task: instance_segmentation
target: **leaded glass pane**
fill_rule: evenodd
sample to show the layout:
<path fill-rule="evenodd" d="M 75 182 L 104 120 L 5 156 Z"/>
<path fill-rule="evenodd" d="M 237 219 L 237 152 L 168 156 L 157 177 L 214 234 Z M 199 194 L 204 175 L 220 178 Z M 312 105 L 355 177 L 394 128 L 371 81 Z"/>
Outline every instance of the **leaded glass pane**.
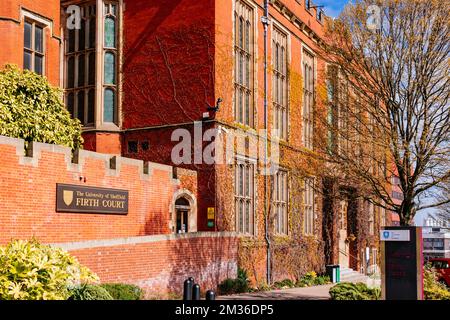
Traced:
<path fill-rule="evenodd" d="M 32 54 L 29 52 L 25 51 L 24 54 L 24 69 L 31 70 L 32 58 Z"/>
<path fill-rule="evenodd" d="M 104 94 L 104 122 L 109 122 L 113 123 L 115 118 L 114 116 L 115 114 L 115 94 L 114 90 L 110 89 L 105 89 Z"/>
<path fill-rule="evenodd" d="M 35 54 L 35 59 L 34 70 L 37 74 L 42 75 L 43 73 L 43 56 L 38 56 L 40 55 Z"/>
<path fill-rule="evenodd" d="M 89 21 L 89 48 L 93 48 L 95 47 L 96 37 L 96 22 L 95 18 L 91 18 Z"/>
<path fill-rule="evenodd" d="M 68 60 L 67 72 L 68 76 L 67 87 L 69 88 L 73 88 L 74 86 L 75 68 L 75 62 L 74 57 L 70 57 Z"/>
<path fill-rule="evenodd" d="M 80 25 L 81 27 L 78 32 L 78 51 L 81 51 L 85 49 L 85 37 L 86 25 L 86 21 L 84 20 L 82 20 Z"/>
<path fill-rule="evenodd" d="M 96 70 L 95 52 L 93 52 L 89 54 L 89 60 L 88 79 L 88 84 L 90 85 L 94 85 L 95 83 L 95 74 Z"/>
<path fill-rule="evenodd" d="M 105 24 L 104 37 L 105 47 L 111 48 L 115 48 L 116 46 L 116 33 L 115 29 L 116 29 L 115 19 L 112 17 L 108 17 L 106 18 L 105 19 Z"/>
<path fill-rule="evenodd" d="M 90 89 L 88 93 L 88 123 L 94 123 L 95 113 L 95 91 L 94 89 Z"/>
<path fill-rule="evenodd" d="M 84 54 L 80 54 L 78 58 L 78 87 L 83 87 L 85 83 L 85 56 Z"/>
<path fill-rule="evenodd" d="M 105 54 L 104 73 L 105 80 L 105 84 L 115 84 L 115 56 L 114 54 L 110 52 L 106 52 Z"/>
<path fill-rule="evenodd" d="M 29 23 L 25 22 L 24 37 L 24 47 L 30 49 L 32 49 L 32 25 Z"/>
<path fill-rule="evenodd" d="M 43 29 L 40 27 L 36 26 L 35 29 L 35 51 L 40 52 L 38 53 L 43 53 Z"/>
<path fill-rule="evenodd" d="M 69 93 L 67 97 L 67 108 L 73 119 L 74 115 L 74 93 Z"/>
<path fill-rule="evenodd" d="M 78 106 L 77 113 L 77 117 L 81 122 L 83 124 L 85 123 L 84 119 L 85 103 L 85 96 L 84 91 L 80 91 L 77 96 L 77 108 Z"/>
<path fill-rule="evenodd" d="M 68 32 L 68 53 L 74 52 L 75 50 L 75 29 L 70 29 Z"/>

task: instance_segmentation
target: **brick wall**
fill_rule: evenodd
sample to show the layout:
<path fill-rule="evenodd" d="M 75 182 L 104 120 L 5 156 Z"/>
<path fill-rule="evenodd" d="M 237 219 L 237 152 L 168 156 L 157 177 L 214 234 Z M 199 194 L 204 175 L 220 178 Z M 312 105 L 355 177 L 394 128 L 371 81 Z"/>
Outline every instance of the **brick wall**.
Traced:
<path fill-rule="evenodd" d="M 174 209 L 174 196 L 185 191 L 197 198 L 197 183 L 196 172 L 185 169 L 179 169 L 175 180 L 173 176 L 173 168 L 169 166 L 81 150 L 73 154 L 69 148 L 41 143 L 32 143 L 26 154 L 23 140 L 0 136 L 0 244 L 5 244 L 12 239 L 29 239 L 33 237 L 44 243 L 56 244 L 73 252 L 81 261 L 99 275 L 102 281 L 135 283 L 153 291 L 167 292 L 177 290 L 186 276 L 194 276 L 205 286 L 213 287 L 226 276 L 234 276 L 236 272 L 236 246 L 231 235 L 197 233 L 180 235 L 172 235 L 170 227 Z M 129 190 L 129 212 L 126 216 L 98 214 L 56 213 L 56 187 L 58 183 Z"/>
<path fill-rule="evenodd" d="M 60 46 L 61 42 L 60 27 L 60 0 L 35 1 L 31 0 L 2 0 L 0 7 L 0 42 L 2 45 L 0 52 L 0 68 L 7 64 L 15 64 L 22 68 L 23 64 L 24 36 L 24 12 L 35 15 L 44 20 L 48 25 L 45 29 L 44 49 L 45 57 L 44 75 L 48 78 L 51 84 L 56 86 L 60 84 Z"/>
<path fill-rule="evenodd" d="M 200 285 L 203 292 L 210 289 L 216 289 L 217 284 L 228 277 L 236 277 L 237 271 L 237 239 L 230 233 L 194 233 L 190 234 L 163 236 L 152 236 L 123 239 L 118 239 L 114 241 L 105 241 L 74 243 L 55 245 L 68 250 L 78 258 L 80 262 L 88 266 L 100 277 L 103 282 L 116 283 L 116 282 L 137 284 L 146 290 L 148 295 L 163 294 L 170 292 L 181 296 L 184 279 L 192 276 Z"/>
<path fill-rule="evenodd" d="M 72 155 L 70 149 L 59 146 L 37 143 L 33 143 L 33 151 L 31 157 L 24 156 L 24 145 L 22 140 L 0 137 L 0 152 L 2 156 L 0 163 L 0 201 L 1 205 L 0 220 L 4 227 L 0 235 L 0 242 L 3 243 L 14 237 L 30 237 L 35 236 L 46 242 L 75 241 L 157 234 L 164 234 L 169 232 L 170 207 L 173 195 L 182 185 L 181 181 L 172 179 L 172 167 L 148 162 L 149 174 L 144 174 L 144 162 L 125 158 L 117 157 L 116 169 L 110 169 L 110 155 L 81 150 L 74 164 L 71 159 Z M 71 184 L 129 190 L 129 213 L 125 216 L 94 214 L 72 214 L 55 212 L 56 188 L 57 183 Z"/>

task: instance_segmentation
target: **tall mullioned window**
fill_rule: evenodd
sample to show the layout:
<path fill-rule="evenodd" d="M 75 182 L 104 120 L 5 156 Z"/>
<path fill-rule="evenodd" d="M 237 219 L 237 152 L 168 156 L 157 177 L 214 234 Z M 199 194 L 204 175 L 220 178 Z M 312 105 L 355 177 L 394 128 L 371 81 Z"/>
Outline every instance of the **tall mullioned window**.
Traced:
<path fill-rule="evenodd" d="M 313 149 L 313 134 L 314 126 L 313 122 L 314 118 L 313 114 L 314 112 L 314 82 L 315 84 L 314 75 L 314 57 L 310 54 L 307 51 L 303 50 L 303 77 L 304 81 L 303 92 L 303 139 L 304 147 L 309 149 Z"/>
<path fill-rule="evenodd" d="M 272 206 L 273 210 L 274 222 L 275 233 L 280 234 L 288 234 L 288 175 L 286 171 L 280 171 L 273 175 L 273 197 Z"/>
<path fill-rule="evenodd" d="M 310 178 L 305 179 L 304 186 L 304 194 L 303 198 L 304 202 L 304 233 L 310 235 L 314 233 L 314 179 Z"/>
<path fill-rule="evenodd" d="M 79 119 L 84 126 L 93 125 L 95 116 L 96 74 L 96 4 L 90 4 L 80 8 L 81 20 L 80 29 L 71 29 L 67 31 L 66 52 L 66 70 L 65 77 L 66 99 L 66 104 L 70 113 L 75 117 Z"/>
<path fill-rule="evenodd" d="M 253 127 L 254 125 L 253 88 L 253 66 L 254 62 L 253 49 L 253 42 L 254 27 L 253 10 L 243 1 L 237 0 L 235 3 L 234 24 L 235 23 L 234 29 L 235 45 L 234 43 L 235 62 L 234 60 L 235 68 L 234 82 L 235 92 L 234 96 L 235 112 L 235 120 L 240 123 Z"/>
<path fill-rule="evenodd" d="M 255 181 L 255 164 L 247 161 L 238 160 L 235 169 L 235 203 L 236 225 L 236 231 L 240 233 L 249 234 L 254 234 L 254 215 Z"/>
<path fill-rule="evenodd" d="M 104 3 L 104 42 L 103 46 L 104 56 L 104 90 L 103 121 L 113 123 L 117 121 L 117 66 L 117 43 L 118 11 L 118 6 L 113 3 Z"/>
<path fill-rule="evenodd" d="M 32 21 L 25 21 L 24 30 L 24 69 L 30 70 L 35 72 L 40 75 L 43 75 L 44 71 L 44 28 L 40 25 Z"/>
<path fill-rule="evenodd" d="M 84 126 L 93 126 L 97 123 L 112 123 L 117 124 L 118 120 L 117 102 L 118 34 L 118 4 L 113 2 L 106 2 L 102 3 L 102 9 L 98 10 L 96 2 L 87 2 L 79 6 L 81 18 L 80 28 L 67 29 L 65 33 L 65 98 L 68 109 L 72 116 L 78 118 Z M 98 26 L 98 15 L 101 15 L 102 26 Z M 100 120 L 95 118 L 101 114 Z"/>
<path fill-rule="evenodd" d="M 278 136 L 283 139 L 287 139 L 288 135 L 288 105 L 287 82 L 287 64 L 288 60 L 287 49 L 287 35 L 275 28 L 273 30 L 272 53 L 273 77 L 273 82 L 272 97 L 274 109 L 274 129 L 278 130 Z"/>

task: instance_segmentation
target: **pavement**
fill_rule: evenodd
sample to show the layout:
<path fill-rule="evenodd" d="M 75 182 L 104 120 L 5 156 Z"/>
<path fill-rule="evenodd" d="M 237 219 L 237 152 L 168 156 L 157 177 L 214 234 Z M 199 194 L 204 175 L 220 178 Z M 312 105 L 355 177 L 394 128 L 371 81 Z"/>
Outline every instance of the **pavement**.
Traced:
<path fill-rule="evenodd" d="M 329 289 L 336 284 L 330 284 L 328 285 L 317 286 L 298 288 L 293 288 L 258 292 L 239 294 L 225 296 L 221 296 L 217 297 L 217 300 L 330 300 Z"/>

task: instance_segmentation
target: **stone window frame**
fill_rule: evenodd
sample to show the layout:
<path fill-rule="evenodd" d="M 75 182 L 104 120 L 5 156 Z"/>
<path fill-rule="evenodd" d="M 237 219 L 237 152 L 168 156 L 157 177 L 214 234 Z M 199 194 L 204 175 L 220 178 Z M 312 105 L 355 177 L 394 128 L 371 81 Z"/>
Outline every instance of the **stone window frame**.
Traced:
<path fill-rule="evenodd" d="M 93 127 L 95 124 L 96 97 L 98 88 L 96 83 L 97 63 L 96 41 L 97 33 L 97 14 L 98 10 L 96 1 L 85 2 L 81 7 L 82 20 L 81 24 L 84 28 L 77 30 L 67 30 L 64 39 L 64 77 L 65 99 L 67 108 L 74 118 L 78 118 L 84 127 Z M 83 29 L 84 37 L 84 44 L 82 49 L 80 49 L 80 33 Z M 84 78 L 80 84 L 80 66 L 82 60 Z M 83 114 L 80 114 L 80 101 L 83 101 Z M 71 63 L 73 66 L 73 76 L 70 76 Z M 89 76 L 92 74 L 92 66 L 94 70 L 94 80 Z M 71 37 L 73 37 L 73 50 L 71 50 Z M 93 20 L 95 27 L 94 31 L 91 30 Z M 90 43 L 92 35 L 94 38 L 94 42 Z M 90 96 L 92 92 L 95 96 Z M 83 100 L 79 99 L 81 95 Z M 94 65 L 91 65 L 92 60 Z"/>
<path fill-rule="evenodd" d="M 80 0 L 78 1 L 66 1 L 63 5 L 62 11 L 63 15 L 62 24 L 65 25 L 67 14 L 65 11 L 68 6 L 73 5 L 78 5 L 83 8 L 90 5 L 95 5 L 96 10 L 95 19 L 95 24 L 96 28 L 95 35 L 95 86 L 94 121 L 84 121 L 83 126 L 83 130 L 104 130 L 114 132 L 120 130 L 122 120 L 121 115 L 121 105 L 122 97 L 121 93 L 122 83 L 122 76 L 119 71 L 122 63 L 123 31 L 123 0 L 98 0 L 84 1 Z M 105 4 L 108 5 L 112 4 L 116 5 L 115 48 L 105 47 Z M 68 46 L 68 30 L 63 28 L 63 44 L 61 54 L 64 62 L 62 70 L 63 76 L 63 84 L 65 92 L 64 98 L 66 105 L 69 105 L 68 96 L 67 84 L 68 70 L 68 63 L 66 46 Z M 106 52 L 114 52 L 115 56 L 115 70 L 114 74 L 115 80 L 115 84 L 106 84 L 104 66 Z M 114 101 L 114 111 L 113 122 L 104 121 L 105 94 L 104 89 L 111 89 L 115 92 Z M 76 30 L 76 38 L 78 38 L 78 30 Z M 75 73 L 79 69 L 75 67 Z"/>
<path fill-rule="evenodd" d="M 315 101 L 316 65 L 316 61 L 315 56 L 311 51 L 307 49 L 303 45 L 302 52 L 302 63 L 303 85 L 303 101 L 302 124 L 302 136 L 303 146 L 308 149 L 313 149 L 314 145 L 313 141 L 314 133 L 314 115 Z"/>
<path fill-rule="evenodd" d="M 256 55 L 256 14 L 257 10 L 255 6 L 244 0 L 235 0 L 233 12 L 233 32 L 234 38 L 233 45 L 234 67 L 234 118 L 236 122 L 253 128 L 255 127 L 255 98 L 254 91 L 256 80 L 255 69 Z M 242 32 L 240 32 L 240 26 L 242 26 Z M 242 37 L 238 36 L 242 33 Z M 242 93 L 242 99 L 240 94 L 238 93 Z"/>
<path fill-rule="evenodd" d="M 242 234 L 251 236 L 255 235 L 255 228 L 256 196 L 256 162 L 255 160 L 243 157 L 236 157 L 234 172 L 234 204 L 236 223 L 236 232 Z M 242 220 L 241 218 L 239 208 L 242 208 Z M 240 182 L 242 176 L 242 185 Z M 250 210 L 245 210 L 250 207 Z"/>
<path fill-rule="evenodd" d="M 23 69 L 25 69 L 25 52 L 31 53 L 31 68 L 26 70 L 33 71 L 40 75 L 45 76 L 46 74 L 46 55 L 47 43 L 46 34 L 49 28 L 51 35 L 53 31 L 53 25 L 52 21 L 32 12 L 22 8 L 20 12 L 20 18 L 23 23 L 23 60 L 22 58 L 23 65 Z M 42 51 L 38 52 L 35 47 L 35 34 L 36 26 L 42 29 Z M 25 24 L 31 24 L 32 29 L 31 32 L 31 48 L 25 48 Z M 42 57 L 42 73 L 35 72 L 35 56 L 38 55 Z"/>
<path fill-rule="evenodd" d="M 288 213 L 289 205 L 289 174 L 287 170 L 280 168 L 277 173 L 272 176 L 273 186 L 272 203 L 274 222 L 274 233 L 280 235 L 289 235 L 289 217 Z M 280 216 L 280 210 L 282 214 Z"/>
<path fill-rule="evenodd" d="M 368 215 L 369 213 L 368 222 L 368 229 L 370 237 L 375 235 L 375 205 L 371 202 L 369 202 L 368 205 Z"/>
<path fill-rule="evenodd" d="M 315 194 L 314 190 L 315 178 L 313 177 L 308 177 L 304 179 L 303 200 L 304 222 L 303 224 L 304 228 L 304 234 L 309 235 L 313 235 L 315 228 L 315 202 L 314 204 Z"/>
<path fill-rule="evenodd" d="M 289 72 L 290 48 L 289 33 L 280 25 L 274 21 L 272 29 L 272 79 L 272 94 L 273 116 L 273 129 L 278 130 L 276 136 L 287 141 L 289 136 Z M 277 55 L 277 46 L 281 48 Z M 281 114 L 281 119 L 277 116 L 279 111 Z M 279 62 L 281 57 L 281 68 Z M 282 85 L 276 85 L 277 83 Z"/>

